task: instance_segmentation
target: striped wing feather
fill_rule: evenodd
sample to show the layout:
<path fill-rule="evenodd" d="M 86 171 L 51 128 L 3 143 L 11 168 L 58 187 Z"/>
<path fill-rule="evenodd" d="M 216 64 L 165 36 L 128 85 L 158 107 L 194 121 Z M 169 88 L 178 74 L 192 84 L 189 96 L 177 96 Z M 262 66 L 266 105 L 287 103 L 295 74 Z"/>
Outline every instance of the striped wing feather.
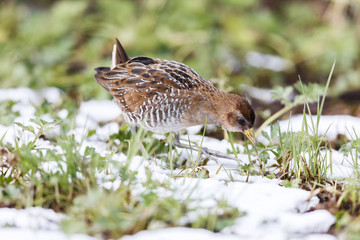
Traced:
<path fill-rule="evenodd" d="M 139 106 L 144 104 L 149 104 L 154 100 L 156 102 L 161 101 L 161 98 L 174 98 L 183 97 L 190 92 L 194 92 L 212 93 L 217 91 L 211 83 L 200 76 L 191 68 L 181 63 L 159 59 L 155 59 L 146 57 L 135 57 L 124 63 L 119 64 L 111 70 L 102 68 L 95 76 L 96 80 L 114 97 L 124 112 L 139 112 Z"/>

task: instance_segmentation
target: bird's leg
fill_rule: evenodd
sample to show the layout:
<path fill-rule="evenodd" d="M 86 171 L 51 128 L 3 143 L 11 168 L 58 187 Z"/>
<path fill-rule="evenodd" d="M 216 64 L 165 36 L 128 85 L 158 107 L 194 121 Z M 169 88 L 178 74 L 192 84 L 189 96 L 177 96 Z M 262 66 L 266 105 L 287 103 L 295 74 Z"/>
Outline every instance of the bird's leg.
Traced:
<path fill-rule="evenodd" d="M 180 141 L 180 136 L 179 136 L 180 134 L 179 133 L 175 133 L 175 136 L 173 144 L 176 147 L 183 148 L 192 150 L 197 151 L 199 151 L 199 148 L 192 147 L 190 142 L 189 141 L 189 145 L 185 144 L 182 144 Z"/>
<path fill-rule="evenodd" d="M 176 147 L 188 149 L 196 151 L 199 151 L 200 149 L 200 154 L 203 155 L 204 155 L 209 158 L 213 157 L 230 159 L 231 160 L 238 161 L 240 160 L 236 158 L 227 154 L 218 151 L 212 150 L 211 150 L 205 147 L 201 147 L 201 150 L 200 148 L 192 147 L 191 144 L 187 145 L 188 144 L 182 144 L 180 141 L 179 133 L 175 133 L 175 137 L 173 145 Z"/>
<path fill-rule="evenodd" d="M 188 149 L 192 151 L 197 151 L 198 153 L 199 149 L 200 149 L 200 155 L 204 155 L 208 158 L 210 159 L 211 157 L 212 156 L 206 153 L 208 152 L 204 151 L 204 148 L 200 148 L 192 147 L 191 142 L 188 143 L 190 144 L 183 144 L 180 142 L 180 138 L 179 133 L 175 133 L 175 137 L 174 139 L 173 146 L 181 148 Z"/>

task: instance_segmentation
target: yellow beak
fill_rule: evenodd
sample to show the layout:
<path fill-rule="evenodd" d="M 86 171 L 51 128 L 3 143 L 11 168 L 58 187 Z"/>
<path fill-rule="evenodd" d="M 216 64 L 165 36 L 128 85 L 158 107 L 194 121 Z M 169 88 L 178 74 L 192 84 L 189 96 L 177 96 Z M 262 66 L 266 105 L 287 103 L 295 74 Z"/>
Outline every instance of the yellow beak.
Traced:
<path fill-rule="evenodd" d="M 256 145 L 256 139 L 254 138 L 253 131 L 252 129 L 249 129 L 245 131 L 244 134 L 246 135 L 253 145 Z"/>

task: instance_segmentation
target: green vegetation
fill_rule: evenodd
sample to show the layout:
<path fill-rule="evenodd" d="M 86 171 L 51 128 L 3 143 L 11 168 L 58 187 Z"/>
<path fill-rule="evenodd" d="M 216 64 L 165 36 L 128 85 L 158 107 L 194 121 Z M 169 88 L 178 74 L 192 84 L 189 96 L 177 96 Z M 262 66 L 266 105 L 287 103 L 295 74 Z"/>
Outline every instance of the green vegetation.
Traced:
<path fill-rule="evenodd" d="M 64 230 L 69 233 L 73 232 L 77 233 L 81 232 L 105 238 L 117 238 L 127 234 L 134 234 L 139 231 L 145 229 L 153 229 L 167 227 L 183 226 L 179 221 L 190 213 L 198 210 L 189 208 L 191 200 L 185 201 L 181 201 L 177 200 L 172 197 L 159 197 L 156 190 L 160 184 L 150 180 L 146 183 L 154 187 L 149 189 L 144 193 L 140 195 L 136 195 L 132 193 L 133 186 L 122 183 L 116 191 L 102 191 L 96 190 L 90 191 L 85 195 L 79 197 L 74 200 L 74 204 L 68 213 L 71 218 L 63 222 Z M 200 215 L 198 218 L 184 225 L 195 228 L 205 228 L 214 231 L 218 231 L 229 225 L 233 224 L 233 220 L 241 216 L 238 209 L 227 205 L 226 202 L 219 202 L 217 209 L 208 209 L 206 214 Z"/>
<path fill-rule="evenodd" d="M 28 1 L 4 0 L 0 4 L 0 87 L 28 86 L 36 88 L 47 86 L 56 86 L 80 95 L 85 99 L 109 96 L 93 82 L 93 68 L 101 65 L 110 66 L 110 54 L 115 36 L 122 41 L 130 56 L 142 55 L 176 60 L 192 66 L 203 76 L 216 82 L 219 86 L 235 92 L 240 92 L 240 84 L 248 84 L 265 88 L 295 83 L 299 74 L 304 81 L 323 84 L 328 74 L 328 68 L 336 58 L 338 63 L 333 83 L 334 87 L 330 89 L 331 94 L 340 94 L 351 88 L 360 88 L 360 84 L 357 77 L 359 73 L 360 39 L 358 24 L 360 20 L 359 7 L 356 1 L 342 4 L 335 1 L 301 1 L 271 2 L 258 0 L 240 1 L 229 0 L 175 1 L 162 0 L 138 1 L 127 0 L 87 1 L 48 1 L 44 0 Z M 289 60 L 289 64 L 283 72 L 276 72 L 252 67 L 245 62 L 248 51 L 256 51 L 266 54 L 274 54 Z"/>
<path fill-rule="evenodd" d="M 104 238 L 117 238 L 127 234 L 133 234 L 144 229 L 177 226 L 185 226 L 197 228 L 204 228 L 214 231 L 219 231 L 225 227 L 231 225 L 235 219 L 244 215 L 238 209 L 231 206 L 224 200 L 218 202 L 217 206 L 206 210 L 194 207 L 191 194 L 184 200 L 178 200 L 172 196 L 175 192 L 167 182 L 160 182 L 153 179 L 150 169 L 146 168 L 146 180 L 138 180 L 138 172 L 130 169 L 131 161 L 136 154 L 143 154 L 149 156 L 167 152 L 166 156 L 172 155 L 166 146 L 152 137 L 150 132 L 145 133 L 140 128 L 135 135 L 131 135 L 125 126 L 109 138 L 109 143 L 116 139 L 121 140 L 117 148 L 110 144 L 110 148 L 118 149 L 103 156 L 96 152 L 96 148 L 88 147 L 82 148 L 82 142 L 92 136 L 91 130 L 83 136 L 83 141 L 77 141 L 74 134 L 62 134 L 57 137 L 48 139 L 48 132 L 59 125 L 66 129 L 66 124 L 59 120 L 49 122 L 39 119 L 30 119 L 31 124 L 27 125 L 16 123 L 22 130 L 21 135 L 29 131 L 33 136 L 32 140 L 26 143 L 16 142 L 16 146 L 0 143 L 1 149 L 0 199 L 1 207 L 13 207 L 20 208 L 34 206 L 39 206 L 66 213 L 71 217 L 63 222 L 63 230 L 69 233 L 81 232 Z M 114 152 L 120 150 L 127 154 L 126 161 L 117 161 L 113 159 Z M 101 182 L 113 182 L 115 185 L 118 180 L 119 186 L 115 191 L 102 187 Z M 51 144 L 60 148 L 39 145 L 39 138 L 50 140 Z M 190 214 L 199 212 L 197 218 L 184 222 L 183 218 Z M 134 191 L 140 183 L 147 190 L 143 192 Z M 202 173 L 186 176 L 202 178 Z M 167 191 L 170 196 L 161 196 L 162 191 Z M 42 109 L 38 111 L 44 111 L 44 104 L 41 104 Z"/>
<path fill-rule="evenodd" d="M 147 169 L 145 180 L 138 180 L 139 173 L 130 167 L 138 154 L 149 160 L 156 156 L 162 167 L 169 169 L 173 178 L 180 179 L 190 177 L 201 178 L 208 177 L 205 160 L 201 169 L 199 158 L 184 162 L 172 148 L 172 136 L 168 135 L 160 140 L 139 128 L 133 135 L 127 125 L 121 125 L 118 132 L 110 136 L 107 142 L 107 154 L 100 155 L 95 148 L 81 144 L 96 134 L 96 129 L 84 132 L 80 142 L 72 132 L 79 105 L 83 100 L 111 98 L 93 79 L 94 67 L 110 65 L 111 49 L 115 37 L 119 38 L 130 56 L 147 56 L 177 60 L 192 67 L 218 87 L 227 91 L 241 93 L 242 84 L 274 89 L 273 96 L 278 102 L 265 106 L 258 104 L 257 115 L 259 119 L 257 135 L 265 137 L 269 143 L 246 146 L 244 152 L 234 144 L 240 140 L 233 134 L 225 133 L 232 145 L 231 154 L 248 154 L 249 163 L 238 166 L 237 171 L 248 178 L 255 175 L 281 179 L 283 186 L 312 190 L 338 219 L 334 232 L 347 234 L 348 239 L 357 239 L 360 234 L 360 192 L 359 177 L 360 139 L 354 130 L 348 129 L 353 139 L 338 138 L 334 144 L 318 134 L 319 118 L 337 106 L 325 101 L 325 97 L 335 99 L 350 91 L 360 91 L 360 4 L 356 1 L 331 1 L 199 0 L 130 0 L 58 1 L 36 0 L 32 1 L 6 0 L 0 2 L 0 88 L 27 86 L 38 90 L 48 86 L 61 88 L 65 94 L 57 104 L 45 100 L 38 106 L 34 106 L 36 118 L 27 123 L 15 123 L 21 130 L 20 134 L 30 134 L 33 140 L 25 142 L 17 137 L 15 147 L 3 142 L 5 135 L 0 137 L 0 207 L 17 207 L 40 206 L 67 213 L 69 217 L 62 225 L 66 232 L 83 232 L 103 238 L 115 238 L 145 229 L 174 226 L 186 226 L 219 231 L 244 214 L 224 201 L 219 201 L 216 209 L 210 209 L 185 223 L 182 218 L 197 211 L 192 206 L 192 199 L 180 200 L 174 197 L 175 191 L 170 185 L 153 179 L 151 171 Z M 327 173 L 332 170 L 330 155 L 334 145 L 351 160 L 355 175 L 346 179 L 331 179 Z M 299 133 L 288 131 L 280 133 L 279 125 L 274 121 L 291 109 L 304 114 L 310 113 L 317 117 L 315 122 L 304 122 Z M 283 70 L 277 71 L 252 66 L 246 59 L 250 51 L 279 56 L 287 60 Z M 0 101 L 0 125 L 10 126 L 21 113 L 14 107 L 17 101 Z M 341 108 L 359 117 L 358 99 L 354 98 L 355 106 Z M 120 186 L 115 190 L 105 188 L 101 181 L 109 181 Z M 136 185 L 144 186 L 148 191 L 141 193 L 134 191 Z M 62 119 L 57 115 L 61 109 L 67 109 L 67 117 Z M 172 175 L 175 168 L 184 168 L 184 174 Z M 113 160 L 114 153 L 124 157 L 125 162 Z M 270 134 L 263 132 L 263 126 L 271 126 Z M 46 121 L 40 117 L 46 114 L 55 120 Z M 50 140 L 51 146 L 40 144 L 41 140 Z M 273 155 L 277 163 L 267 164 Z M 53 129 L 59 129 L 59 134 L 49 134 Z M 159 195 L 162 190 L 169 192 L 168 196 Z M 336 59 L 336 68 L 328 71 Z M 229 172 L 229 182 L 234 179 Z M 311 106 L 316 103 L 315 112 Z"/>

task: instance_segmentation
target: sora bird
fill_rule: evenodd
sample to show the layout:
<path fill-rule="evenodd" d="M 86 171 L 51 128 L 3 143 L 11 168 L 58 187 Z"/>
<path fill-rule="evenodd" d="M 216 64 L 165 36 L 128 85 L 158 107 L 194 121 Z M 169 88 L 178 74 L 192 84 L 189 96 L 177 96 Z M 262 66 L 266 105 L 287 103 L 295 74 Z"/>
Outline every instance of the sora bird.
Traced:
<path fill-rule="evenodd" d="M 140 56 L 129 58 L 118 39 L 115 39 L 116 43 L 113 48 L 111 68 L 107 67 L 97 67 L 95 77 L 96 81 L 112 95 L 122 112 L 126 121 L 132 125 L 138 125 L 157 133 L 177 132 L 184 128 L 197 125 L 215 124 L 225 130 L 233 132 L 244 132 L 254 144 L 254 139 L 251 128 L 254 126 L 255 114 L 250 104 L 245 98 L 235 94 L 229 94 L 215 88 L 211 82 L 203 78 L 194 70 L 185 64 L 174 61 Z M 179 145 L 178 133 L 174 141 Z"/>

